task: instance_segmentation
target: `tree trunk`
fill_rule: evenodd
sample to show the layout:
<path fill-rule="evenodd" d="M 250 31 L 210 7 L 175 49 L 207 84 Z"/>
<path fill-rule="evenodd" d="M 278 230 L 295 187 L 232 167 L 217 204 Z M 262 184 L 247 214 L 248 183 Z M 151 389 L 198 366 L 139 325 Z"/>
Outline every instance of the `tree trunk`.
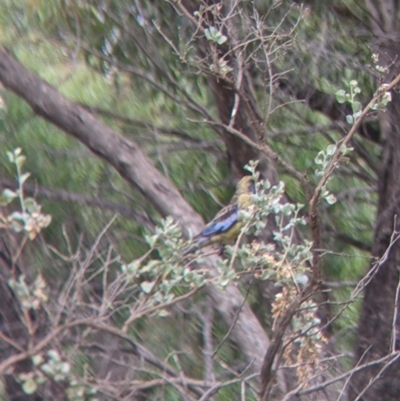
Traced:
<path fill-rule="evenodd" d="M 386 112 L 381 115 L 381 128 L 384 144 L 382 163 L 379 185 L 379 197 L 377 221 L 372 256 L 383 261 L 370 283 L 366 287 L 358 330 L 358 336 L 355 354 L 355 364 L 365 364 L 383 357 L 400 348 L 399 340 L 400 320 L 398 314 L 394 317 L 396 300 L 398 304 L 398 294 L 400 255 L 400 242 L 395 240 L 397 234 L 400 230 L 400 182 L 399 178 L 400 164 L 400 95 L 393 90 L 392 101 L 388 106 Z M 372 30 L 377 41 L 375 48 L 379 58 L 378 65 L 390 67 L 386 78 L 387 82 L 398 72 L 400 52 L 400 43 L 390 39 L 392 35 L 399 30 L 400 8 L 397 1 L 366 1 L 371 21 Z M 353 376 L 349 388 L 349 399 L 353 400 L 359 397 L 364 401 L 394 401 L 400 399 L 400 357 L 390 365 L 389 360 L 366 369 Z M 371 269 L 376 264 L 372 262 Z"/>

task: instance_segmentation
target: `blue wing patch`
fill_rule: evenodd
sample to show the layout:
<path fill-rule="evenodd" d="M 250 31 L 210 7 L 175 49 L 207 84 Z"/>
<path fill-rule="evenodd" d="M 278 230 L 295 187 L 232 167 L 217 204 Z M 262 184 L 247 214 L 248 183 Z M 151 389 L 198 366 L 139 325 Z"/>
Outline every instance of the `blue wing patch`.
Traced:
<path fill-rule="evenodd" d="M 238 207 L 237 206 L 227 209 L 222 209 L 220 213 L 216 217 L 215 219 L 208 224 L 206 226 L 203 230 L 198 236 L 208 237 L 228 231 L 229 229 L 237 223 L 238 219 Z"/>

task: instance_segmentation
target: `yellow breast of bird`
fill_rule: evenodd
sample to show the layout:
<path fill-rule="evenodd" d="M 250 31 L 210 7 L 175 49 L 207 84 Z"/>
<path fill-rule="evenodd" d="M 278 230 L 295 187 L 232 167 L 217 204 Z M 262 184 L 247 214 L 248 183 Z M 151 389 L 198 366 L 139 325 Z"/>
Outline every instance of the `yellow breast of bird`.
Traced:
<path fill-rule="evenodd" d="M 210 239 L 211 244 L 217 243 L 225 245 L 235 242 L 244 224 L 241 217 L 240 213 L 239 211 L 238 219 L 236 223 L 226 231 L 212 236 Z M 246 188 L 246 192 L 238 194 L 237 195 L 234 203 L 237 204 L 239 210 L 245 210 L 252 206 L 253 202 L 252 201 L 251 195 Z"/>
<path fill-rule="evenodd" d="M 241 194 L 238 196 L 237 203 L 238 205 L 240 210 L 244 210 L 248 208 L 253 204 L 252 200 L 251 195 L 250 193 L 243 193 L 245 194 Z"/>

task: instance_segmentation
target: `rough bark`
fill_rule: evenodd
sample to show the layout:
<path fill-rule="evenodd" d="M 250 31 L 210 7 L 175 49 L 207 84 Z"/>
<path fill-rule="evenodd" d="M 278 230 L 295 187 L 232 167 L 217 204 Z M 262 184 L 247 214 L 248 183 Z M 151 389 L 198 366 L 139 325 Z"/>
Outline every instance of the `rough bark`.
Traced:
<path fill-rule="evenodd" d="M 230 39 L 223 45 L 215 46 L 205 39 L 199 40 L 197 50 L 201 59 L 208 59 L 210 64 L 222 56 L 232 69 L 233 73 L 225 78 L 209 73 L 208 80 L 221 123 L 228 125 L 240 132 L 257 144 L 263 143 L 264 139 L 262 120 L 257 109 L 257 102 L 251 89 L 251 80 L 247 65 L 245 65 L 239 50 L 232 50 L 238 41 L 237 34 L 237 27 L 241 20 L 233 16 L 236 5 L 229 1 L 222 1 L 218 16 L 210 11 L 205 19 L 208 23 L 202 22 L 202 29 L 208 28 L 208 24 L 219 26 L 223 15 L 227 19 L 224 31 Z M 259 171 L 263 179 L 267 179 L 275 185 L 278 181 L 278 175 L 273 162 L 257 149 L 247 144 L 223 128 L 221 132 L 227 151 L 233 177 L 241 177 L 244 172 L 243 168 L 251 160 L 259 160 Z M 198 1 L 185 0 L 181 3 L 187 14 L 192 15 L 199 7 Z M 202 5 L 212 8 L 221 3 L 214 0 L 206 0 Z M 265 236 L 268 237 L 270 233 Z"/>
<path fill-rule="evenodd" d="M 393 242 L 392 234 L 400 231 L 400 183 L 398 176 L 400 169 L 400 96 L 396 91 L 392 92 L 393 99 L 385 113 L 381 115 L 381 129 L 385 143 L 384 147 L 379 185 L 379 198 L 377 220 L 372 255 L 380 260 L 389 249 L 387 258 L 365 290 L 364 299 L 359 323 L 358 334 L 355 356 L 355 363 L 368 363 L 400 349 L 400 322 L 399 315 L 395 316 L 396 294 L 398 290 L 400 257 L 400 241 Z M 398 42 L 391 39 L 394 33 L 400 30 L 400 9 L 397 1 L 383 0 L 379 1 L 366 1 L 372 31 L 375 36 L 375 48 L 379 56 L 379 65 L 390 66 L 387 78 L 389 81 L 399 68 L 400 46 Z M 353 376 L 350 384 L 349 399 L 353 400 L 360 396 L 363 401 L 370 401 L 374 400 L 391 401 L 400 400 L 400 379 L 399 375 L 400 363 L 399 360 L 390 365 L 378 364 Z"/>
<path fill-rule="evenodd" d="M 398 172 L 400 168 L 400 131 L 398 127 L 398 118 L 400 111 L 400 97 L 394 93 L 394 98 L 386 113 L 390 131 L 384 151 L 382 171 L 379 183 L 379 206 L 372 255 L 380 260 L 390 248 L 387 260 L 379 269 L 377 273 L 366 288 L 358 331 L 358 338 L 355 357 L 355 363 L 366 363 L 380 358 L 390 353 L 392 346 L 392 335 L 397 336 L 395 343 L 395 350 L 398 350 L 400 345 L 398 335 L 400 327 L 400 321 L 398 316 L 393 326 L 394 308 L 399 277 L 398 267 L 400 263 L 400 242 L 392 243 L 392 233 L 400 231 L 400 224 L 398 216 L 400 215 L 400 183 L 398 179 Z M 400 379 L 398 374 L 400 367 L 400 361 L 385 371 L 384 375 L 372 385 L 363 397 L 363 401 L 376 400 L 398 400 L 400 396 Z M 350 399 L 354 399 L 375 377 L 384 366 L 384 364 L 379 364 L 371 368 L 355 375 L 351 383 Z"/>
<path fill-rule="evenodd" d="M 31 106 L 35 113 L 41 116 L 81 142 L 97 155 L 114 167 L 126 181 L 137 188 L 153 205 L 163 216 L 172 216 L 182 227 L 186 232 L 197 233 L 203 226 L 202 219 L 183 198 L 173 184 L 156 169 L 151 161 L 134 142 L 130 141 L 119 135 L 83 108 L 60 95 L 56 90 L 35 74 L 29 71 L 24 67 L 4 49 L 0 47 L 0 82 L 7 88 L 21 97 Z M 258 372 L 261 368 L 263 355 L 268 345 L 268 337 L 251 309 L 245 305 L 244 298 L 236 287 L 231 287 L 224 292 L 210 286 L 207 290 L 214 302 L 215 308 L 220 311 L 228 326 L 234 325 L 232 336 L 249 361 L 253 371 Z M 235 325 L 235 320 L 240 305 L 244 305 Z M 213 267 L 213 260 L 209 259 L 207 263 Z"/>

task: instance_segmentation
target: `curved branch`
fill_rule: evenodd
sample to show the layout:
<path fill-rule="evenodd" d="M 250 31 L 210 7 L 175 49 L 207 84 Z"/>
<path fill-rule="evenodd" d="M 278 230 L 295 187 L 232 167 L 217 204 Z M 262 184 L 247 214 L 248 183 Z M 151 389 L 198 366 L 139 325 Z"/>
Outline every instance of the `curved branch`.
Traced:
<path fill-rule="evenodd" d="M 153 205 L 163 216 L 172 216 L 183 228 L 186 234 L 199 232 L 203 225 L 202 219 L 184 199 L 174 185 L 155 168 L 152 162 L 141 150 L 137 144 L 119 135 L 89 112 L 75 103 L 68 100 L 55 89 L 35 74 L 29 71 L 22 65 L 5 49 L 0 47 L 0 81 L 4 86 L 18 95 L 28 103 L 36 113 L 60 128 L 69 135 L 74 137 L 115 168 L 126 181 L 137 188 Z M 233 339 L 239 343 L 241 349 L 248 360 L 253 362 L 251 367 L 254 372 L 260 371 L 262 363 L 262 357 L 268 346 L 269 340 L 260 323 L 246 303 L 240 314 L 232 332 Z M 232 325 L 238 306 L 243 304 L 243 297 L 235 286 L 228 287 L 224 292 L 213 286 L 207 286 L 207 293 L 213 299 L 214 305 L 225 321 L 228 326 Z M 206 262 L 211 270 L 214 265 L 215 259 L 209 258 Z"/>

